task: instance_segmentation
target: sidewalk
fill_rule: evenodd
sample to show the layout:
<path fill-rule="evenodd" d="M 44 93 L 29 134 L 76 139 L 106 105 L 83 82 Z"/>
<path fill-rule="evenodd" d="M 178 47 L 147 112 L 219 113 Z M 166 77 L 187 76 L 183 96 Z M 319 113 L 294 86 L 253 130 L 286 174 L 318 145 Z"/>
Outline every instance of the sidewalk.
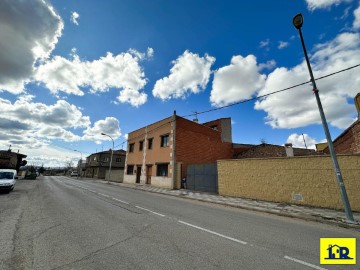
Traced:
<path fill-rule="evenodd" d="M 154 187 L 143 184 L 129 184 L 113 182 L 110 182 L 110 184 L 138 190 L 162 194 L 201 201 L 219 204 L 240 208 L 248 210 L 262 212 L 300 219 L 325 223 L 339 226 L 347 228 L 351 228 L 360 229 L 360 213 L 357 212 L 353 214 L 356 224 L 350 224 L 345 221 L 345 215 L 344 211 L 295 205 L 290 204 L 269 202 L 256 200 L 233 197 L 221 196 L 209 193 L 201 192 L 196 192 L 182 189 L 180 190 L 172 190 Z M 87 180 L 91 180 L 95 182 L 102 182 L 106 183 L 108 182 L 103 180 L 85 179 Z"/>

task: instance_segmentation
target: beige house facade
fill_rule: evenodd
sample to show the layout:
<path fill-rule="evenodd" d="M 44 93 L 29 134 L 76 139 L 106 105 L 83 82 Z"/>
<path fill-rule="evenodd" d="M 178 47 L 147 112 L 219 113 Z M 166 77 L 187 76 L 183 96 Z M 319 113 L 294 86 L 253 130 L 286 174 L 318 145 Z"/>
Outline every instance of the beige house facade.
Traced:
<path fill-rule="evenodd" d="M 124 183 L 136 183 L 147 184 L 158 187 L 173 189 L 177 189 L 181 187 L 181 179 L 186 177 L 186 169 L 189 164 L 215 163 L 218 159 L 231 158 L 233 153 L 231 137 L 231 118 L 224 118 L 201 124 L 178 116 L 174 112 L 174 115 L 129 133 L 124 178 Z"/>

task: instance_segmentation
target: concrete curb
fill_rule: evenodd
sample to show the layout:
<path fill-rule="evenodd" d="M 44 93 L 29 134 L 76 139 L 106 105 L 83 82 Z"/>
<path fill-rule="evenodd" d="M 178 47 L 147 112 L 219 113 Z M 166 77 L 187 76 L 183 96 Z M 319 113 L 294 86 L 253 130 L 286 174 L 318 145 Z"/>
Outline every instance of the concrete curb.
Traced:
<path fill-rule="evenodd" d="M 163 192 L 159 192 L 151 190 L 148 190 L 140 188 L 123 185 L 122 186 L 120 182 L 120 186 L 127 188 L 148 192 L 172 196 L 188 199 L 216 204 L 248 210 L 253 211 L 277 215 L 291 218 L 295 218 L 307 221 L 313 221 L 323 223 L 330 225 L 335 225 L 340 227 L 352 229 L 356 229 L 360 230 L 360 223 L 356 224 L 350 224 L 343 221 L 334 220 L 334 219 L 325 218 L 321 216 L 314 216 L 298 213 L 300 214 L 292 214 L 274 210 L 264 208 L 256 206 L 255 207 L 240 205 L 233 203 L 229 203 L 217 201 L 213 201 L 205 199 L 199 198 L 194 198 L 183 195 L 174 194 Z"/>
<path fill-rule="evenodd" d="M 259 212 L 277 215 L 286 217 L 299 219 L 307 221 L 318 222 L 330 225 L 335 225 L 344 228 L 360 230 L 360 223 L 354 224 L 347 223 L 343 220 L 339 220 L 318 215 L 310 215 L 301 213 L 297 213 L 291 214 L 292 213 L 283 212 L 280 210 L 274 210 L 259 206 L 250 206 L 233 203 L 219 201 L 215 201 L 209 200 L 205 198 L 197 198 L 186 196 L 189 194 L 174 194 L 166 192 L 161 192 L 153 190 L 143 188 L 139 188 L 138 185 L 134 185 L 134 186 L 126 184 L 115 182 L 108 182 L 103 180 L 87 179 L 81 179 L 86 180 L 120 186 L 125 188 L 134 189 L 142 191 L 177 197 L 187 199 L 216 204 L 232 207 L 238 208 L 246 210 Z"/>

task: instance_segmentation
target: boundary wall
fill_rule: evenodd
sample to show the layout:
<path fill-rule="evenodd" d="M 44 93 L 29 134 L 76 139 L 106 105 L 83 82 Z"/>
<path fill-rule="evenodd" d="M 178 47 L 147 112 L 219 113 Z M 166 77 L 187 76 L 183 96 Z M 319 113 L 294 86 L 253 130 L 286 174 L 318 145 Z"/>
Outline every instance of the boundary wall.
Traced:
<path fill-rule="evenodd" d="M 239 197 L 282 203 L 287 203 L 335 209 L 343 209 L 340 193 L 333 168 L 332 161 L 330 156 L 308 156 L 306 157 L 276 158 L 252 159 L 222 160 L 217 161 L 218 169 L 218 181 L 219 195 Z M 338 155 L 338 159 L 352 210 L 360 213 L 360 154 L 354 155 Z"/>

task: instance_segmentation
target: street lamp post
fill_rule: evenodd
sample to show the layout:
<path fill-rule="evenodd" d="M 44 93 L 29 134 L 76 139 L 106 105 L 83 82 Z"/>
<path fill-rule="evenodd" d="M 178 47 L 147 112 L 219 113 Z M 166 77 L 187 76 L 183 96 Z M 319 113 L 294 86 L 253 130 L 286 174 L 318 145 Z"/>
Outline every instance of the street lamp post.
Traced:
<path fill-rule="evenodd" d="M 80 165 L 79 171 L 80 173 L 80 177 L 81 177 L 82 163 L 82 152 L 78 151 L 79 150 L 75 150 L 73 151 L 79 152 L 81 156 Z M 77 177 L 78 179 L 79 177 L 79 172 Z"/>
<path fill-rule="evenodd" d="M 101 133 L 101 135 L 109 137 L 112 141 L 112 146 L 113 146 L 111 150 L 111 155 L 109 168 L 108 183 L 109 184 L 110 179 L 111 175 L 111 171 L 112 163 L 113 156 L 114 142 L 113 138 L 109 135 L 104 133 Z"/>
<path fill-rule="evenodd" d="M 317 88 L 310 63 L 307 53 L 302 33 L 301 28 L 303 24 L 303 17 L 301 13 L 300 13 L 293 17 L 293 25 L 299 32 L 300 37 L 308 69 L 313 87 L 313 91 L 315 95 L 320 114 L 324 131 L 326 136 L 327 141 L 329 150 L 332 160 L 338 184 L 340 191 L 342 202 L 344 206 L 345 213 L 348 223 L 355 223 L 345 187 L 340 169 L 337 158 L 335 153 L 333 144 L 324 113 L 323 109 L 319 95 L 319 91 Z"/>

